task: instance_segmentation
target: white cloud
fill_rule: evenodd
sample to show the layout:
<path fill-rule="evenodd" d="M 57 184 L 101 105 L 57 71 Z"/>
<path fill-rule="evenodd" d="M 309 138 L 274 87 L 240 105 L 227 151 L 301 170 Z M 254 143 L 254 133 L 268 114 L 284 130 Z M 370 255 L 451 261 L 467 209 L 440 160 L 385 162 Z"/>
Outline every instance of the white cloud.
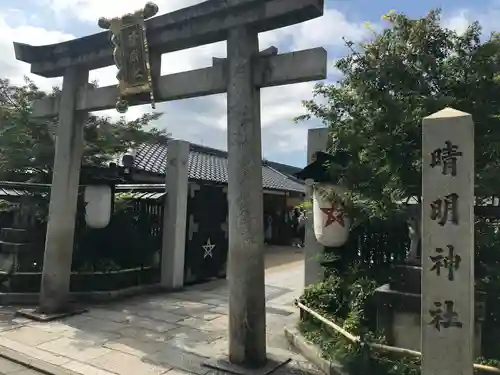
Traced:
<path fill-rule="evenodd" d="M 22 84 L 26 74 L 38 84 L 45 89 L 50 89 L 52 85 L 57 84 L 61 80 L 49 80 L 33 75 L 29 74 L 29 65 L 16 60 L 13 45 L 13 41 L 35 45 L 41 45 L 59 42 L 75 38 L 71 34 L 55 30 L 53 31 L 31 26 L 20 21 L 18 26 L 10 27 L 7 23 L 7 14 L 0 14 L 0 35 L 3 35 L 0 39 L 0 72 L 2 72 L 2 77 L 6 77 L 16 84 Z"/>
<path fill-rule="evenodd" d="M 323 46 L 336 47 L 344 45 L 343 38 L 355 42 L 360 41 L 369 35 L 369 31 L 362 23 L 353 23 L 348 20 L 344 14 L 335 9 L 327 9 L 323 17 L 312 20 L 293 26 L 293 47 L 296 49 L 302 49 L 311 48 L 311 46 Z"/>
<path fill-rule="evenodd" d="M 306 129 L 313 124 L 294 124 L 292 119 L 304 112 L 300 100 L 311 99 L 313 82 L 266 89 L 262 90 L 262 110 L 263 152 L 271 158 L 275 155 L 282 161 L 286 161 L 286 154 L 305 151 Z M 166 113 L 156 126 L 165 126 L 175 137 L 219 148 L 226 148 L 226 115 L 225 94 L 215 96 L 158 104 L 156 109 Z M 297 25 L 260 34 L 260 44 L 261 50 L 275 44 L 281 52 L 310 48 L 319 46 L 339 48 L 343 44 L 342 35 L 351 40 L 361 40 L 368 32 L 361 23 L 352 23 L 341 13 L 334 9 L 326 9 L 324 17 Z M 15 61 L 11 40 L 4 37 L 10 36 L 18 41 L 34 44 L 47 44 L 73 38 L 72 34 L 31 27 L 26 19 L 21 26 L 11 27 L 3 20 L 0 24 L 0 31 L 4 36 L 0 43 L 0 70 L 16 82 L 28 71 L 27 66 Z M 90 25 L 95 25 L 95 32 L 99 31 L 96 22 L 100 16 L 112 17 L 140 8 L 145 2 L 132 0 L 45 0 L 56 15 L 67 17 L 69 13 L 76 19 Z M 163 55 L 162 62 L 162 74 L 191 70 L 211 65 L 213 57 L 226 57 L 225 42 L 222 42 Z M 91 72 L 91 79 L 97 79 L 100 85 L 111 85 L 115 83 L 115 67 L 108 67 Z M 200 2 L 200 0 L 158 0 L 161 14 Z M 127 117 L 133 117 L 151 110 L 148 105 L 130 108 Z M 36 82 L 49 88 L 55 81 L 37 77 Z M 116 116 L 114 109 L 101 114 Z M 335 74 L 332 64 L 329 62 L 329 71 Z M 77 34 L 68 24 L 68 30 Z"/>
<path fill-rule="evenodd" d="M 467 12 L 464 10 L 460 10 L 459 12 L 455 12 L 452 16 L 443 20 L 443 26 L 452 30 L 454 30 L 458 32 L 458 33 L 462 33 L 466 30 L 470 23 L 470 22 L 467 16 Z"/>
<path fill-rule="evenodd" d="M 483 5 L 479 11 L 477 8 L 463 8 L 446 13 L 444 15 L 442 24 L 446 27 L 461 33 L 465 31 L 470 24 L 475 21 L 479 21 L 483 29 L 483 34 L 487 35 L 494 30 L 498 30 L 498 20 L 500 17 L 500 0 L 493 0 L 488 3 Z"/>
<path fill-rule="evenodd" d="M 145 1 L 139 0 L 63 0 L 45 0 L 55 12 L 67 17 L 71 13 L 75 18 L 97 24 L 98 17 L 116 17 L 129 12 L 133 12 L 140 9 L 144 6 Z M 195 4 L 201 2 L 200 0 L 155 0 L 154 3 L 158 5 L 161 14 L 165 13 Z"/>

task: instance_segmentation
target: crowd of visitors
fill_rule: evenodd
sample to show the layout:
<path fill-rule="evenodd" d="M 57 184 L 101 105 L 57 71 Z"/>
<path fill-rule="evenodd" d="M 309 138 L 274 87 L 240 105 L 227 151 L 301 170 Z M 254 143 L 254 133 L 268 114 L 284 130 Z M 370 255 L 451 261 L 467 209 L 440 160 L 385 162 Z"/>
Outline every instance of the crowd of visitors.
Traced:
<path fill-rule="evenodd" d="M 301 208 L 295 208 L 287 212 L 283 212 L 272 215 L 268 214 L 264 216 L 265 238 L 266 243 L 271 244 L 275 243 L 278 244 L 295 246 L 300 248 L 304 247 L 305 235 L 305 223 L 306 219 L 305 210 Z"/>

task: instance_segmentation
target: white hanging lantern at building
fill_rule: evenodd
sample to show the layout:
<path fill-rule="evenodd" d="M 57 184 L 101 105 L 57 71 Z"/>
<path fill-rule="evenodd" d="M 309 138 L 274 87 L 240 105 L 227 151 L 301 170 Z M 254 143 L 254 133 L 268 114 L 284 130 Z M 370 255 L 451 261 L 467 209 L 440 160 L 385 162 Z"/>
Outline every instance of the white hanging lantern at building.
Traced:
<path fill-rule="evenodd" d="M 325 190 L 332 189 L 340 194 L 345 191 L 338 186 L 326 184 L 315 183 L 313 187 L 313 226 L 315 236 L 318 242 L 327 247 L 338 247 L 344 245 L 348 239 L 350 227 L 350 220 L 341 210 L 324 197 Z"/>
<path fill-rule="evenodd" d="M 84 193 L 85 209 L 85 216 L 86 222 L 89 227 L 98 229 L 106 227 L 109 223 L 111 217 L 112 199 L 112 194 L 111 187 L 106 185 L 90 185 L 85 187 Z"/>

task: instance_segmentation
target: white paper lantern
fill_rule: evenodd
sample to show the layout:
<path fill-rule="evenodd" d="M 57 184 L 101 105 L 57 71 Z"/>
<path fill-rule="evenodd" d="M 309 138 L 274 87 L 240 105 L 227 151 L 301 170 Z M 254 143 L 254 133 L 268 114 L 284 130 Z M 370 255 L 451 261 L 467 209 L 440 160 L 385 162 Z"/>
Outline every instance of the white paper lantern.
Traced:
<path fill-rule="evenodd" d="M 90 186 L 86 186 L 84 191 L 85 211 L 85 217 L 87 225 L 92 228 L 105 228 L 109 223 L 111 216 L 112 196 L 112 192 L 110 187 L 106 185 L 92 185 Z"/>
<path fill-rule="evenodd" d="M 350 220 L 341 212 L 333 204 L 323 197 L 324 191 L 327 189 L 333 189 L 339 194 L 343 193 L 345 190 L 337 186 L 322 184 L 318 184 L 314 186 L 313 195 L 313 224 L 315 236 L 319 243 L 328 247 L 338 247 L 344 245 L 348 240 L 350 225 Z"/>

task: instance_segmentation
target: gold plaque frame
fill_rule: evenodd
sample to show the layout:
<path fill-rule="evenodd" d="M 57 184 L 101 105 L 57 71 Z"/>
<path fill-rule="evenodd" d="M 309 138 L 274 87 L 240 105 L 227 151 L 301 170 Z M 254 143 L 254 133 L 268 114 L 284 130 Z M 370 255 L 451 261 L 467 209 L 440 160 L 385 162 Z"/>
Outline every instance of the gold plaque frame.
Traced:
<path fill-rule="evenodd" d="M 119 17 L 109 19 L 105 18 L 100 18 L 98 24 L 102 29 L 110 30 L 111 36 L 111 41 L 114 47 L 113 52 L 113 56 L 115 64 L 118 69 L 116 77 L 118 81 L 119 96 L 116 105 L 117 112 L 124 113 L 128 110 L 129 103 L 129 99 L 134 98 L 140 101 L 144 101 L 144 94 L 149 94 L 149 100 L 154 110 L 155 106 L 149 54 L 149 49 L 147 40 L 145 20 L 152 17 L 158 13 L 158 6 L 152 2 L 148 2 L 143 9 L 133 13 L 129 13 Z"/>

